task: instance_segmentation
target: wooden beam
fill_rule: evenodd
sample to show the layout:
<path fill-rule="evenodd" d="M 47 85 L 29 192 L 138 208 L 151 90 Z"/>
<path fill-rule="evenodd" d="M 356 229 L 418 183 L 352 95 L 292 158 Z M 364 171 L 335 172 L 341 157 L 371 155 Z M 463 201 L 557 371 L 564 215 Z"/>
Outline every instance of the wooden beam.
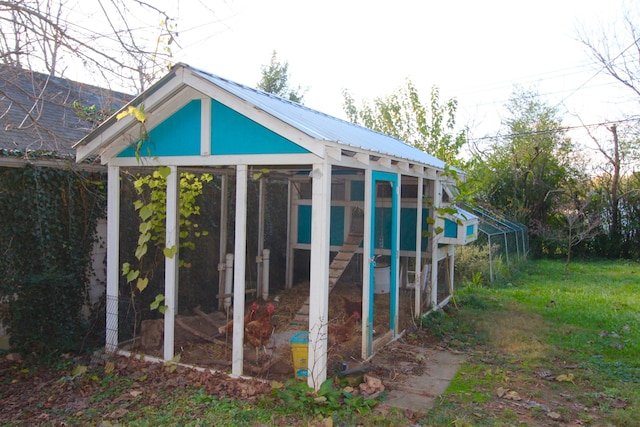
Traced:
<path fill-rule="evenodd" d="M 325 380 L 327 375 L 328 294 L 329 270 L 331 184 L 331 165 L 325 162 L 313 164 L 312 177 L 312 215 L 311 248 L 309 327 L 308 363 L 309 367 L 308 385 L 317 390 Z"/>
<path fill-rule="evenodd" d="M 118 318 L 119 314 L 119 285 L 120 271 L 119 258 L 120 186 L 120 169 L 116 166 L 109 166 L 108 171 L 107 194 L 107 245 L 106 298 L 106 343 L 105 350 L 110 353 L 116 352 L 118 348 L 119 338 Z"/>
<path fill-rule="evenodd" d="M 174 357 L 175 317 L 177 311 L 178 279 L 178 269 L 179 251 L 177 251 L 179 244 L 179 174 L 176 166 L 169 166 L 171 172 L 167 177 L 166 202 L 166 225 L 165 248 L 176 248 L 176 254 L 172 257 L 165 257 L 165 301 L 166 309 L 164 315 L 164 361 L 171 361 Z"/>
<path fill-rule="evenodd" d="M 233 330 L 232 369 L 232 375 L 240 377 L 243 373 L 243 362 L 244 354 L 243 350 L 244 332 L 244 327 L 239 326 L 244 324 L 245 300 L 246 237 L 247 208 L 248 169 L 246 165 L 237 165 L 236 170 L 236 192 L 234 257 L 235 261 L 234 270 L 234 301 L 233 319 L 236 326 Z"/>

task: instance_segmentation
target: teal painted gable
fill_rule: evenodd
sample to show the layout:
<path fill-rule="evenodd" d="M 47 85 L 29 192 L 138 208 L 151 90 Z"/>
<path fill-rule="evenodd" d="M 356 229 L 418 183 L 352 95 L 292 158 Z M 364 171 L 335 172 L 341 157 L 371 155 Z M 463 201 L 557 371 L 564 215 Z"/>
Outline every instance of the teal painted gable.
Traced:
<path fill-rule="evenodd" d="M 187 104 L 150 131 L 148 135 L 148 140 L 144 142 L 140 150 L 140 155 L 149 157 L 164 156 L 189 156 L 200 155 L 201 139 L 201 100 L 192 100 Z M 131 146 L 119 153 L 118 157 L 135 157 L 135 150 Z"/>
<path fill-rule="evenodd" d="M 211 128 L 212 141 L 211 150 L 212 155 L 264 154 L 290 154 L 309 153 L 306 149 L 286 139 L 246 117 L 216 101 L 212 99 Z"/>

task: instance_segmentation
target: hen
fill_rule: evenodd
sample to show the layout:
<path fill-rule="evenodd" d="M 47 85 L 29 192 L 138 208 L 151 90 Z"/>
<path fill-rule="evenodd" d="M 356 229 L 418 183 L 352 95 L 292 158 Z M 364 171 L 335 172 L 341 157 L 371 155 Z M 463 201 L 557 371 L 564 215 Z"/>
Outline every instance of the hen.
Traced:
<path fill-rule="evenodd" d="M 352 301 L 343 295 L 342 297 L 344 304 L 344 309 L 345 313 L 347 316 L 351 316 L 354 312 L 357 312 L 361 319 L 362 313 L 362 302 L 360 301 Z"/>
<path fill-rule="evenodd" d="M 351 340 L 354 334 L 355 330 L 355 326 L 356 322 L 360 319 L 360 314 L 355 310 L 350 317 L 342 324 L 328 324 L 328 332 L 329 342 L 333 345 L 337 345 Z"/>
<path fill-rule="evenodd" d="M 262 313 L 257 319 L 252 321 L 245 325 L 245 337 L 247 341 L 256 347 L 256 360 L 258 360 L 258 354 L 259 348 L 265 346 L 273 333 L 274 327 L 271 321 L 271 318 L 276 309 L 272 303 L 269 303 L 265 312 Z"/>
<path fill-rule="evenodd" d="M 250 307 L 247 313 L 244 318 L 244 325 L 246 325 L 253 320 L 254 320 L 259 307 L 255 300 Z M 226 324 L 218 329 L 219 334 L 228 333 L 228 335 L 232 335 L 233 331 L 233 319 Z"/>

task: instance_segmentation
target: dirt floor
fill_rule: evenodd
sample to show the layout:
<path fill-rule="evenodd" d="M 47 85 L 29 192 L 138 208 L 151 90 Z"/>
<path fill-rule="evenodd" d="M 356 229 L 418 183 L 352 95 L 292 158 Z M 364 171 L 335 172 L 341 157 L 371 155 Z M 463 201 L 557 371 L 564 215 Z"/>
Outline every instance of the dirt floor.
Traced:
<path fill-rule="evenodd" d="M 309 295 L 308 283 L 303 283 L 293 288 L 270 295 L 270 302 L 275 305 L 275 312 L 271 319 L 274 327 L 273 336 L 265 348 L 257 349 L 249 344 L 245 344 L 244 355 L 245 359 L 244 368 L 246 374 L 262 379 L 283 381 L 294 376 L 293 359 L 290 340 L 301 329 L 295 329 L 289 324 L 299 309 L 303 306 Z M 231 336 L 218 333 L 218 327 L 223 326 L 231 319 L 223 312 L 203 313 L 195 307 L 189 315 L 180 315 L 176 322 L 176 342 L 175 353 L 180 355 L 180 361 L 186 364 L 216 369 L 228 373 L 231 368 L 232 344 Z M 361 361 L 361 324 L 357 323 L 349 340 L 337 345 L 330 345 L 328 352 L 328 373 L 339 373 L 345 363 L 356 363 Z M 329 296 L 329 324 L 342 325 L 348 317 L 346 307 L 347 301 L 361 304 L 362 289 L 356 283 L 340 282 Z M 163 322 L 159 320 L 143 322 L 140 338 L 122 346 L 124 350 L 161 358 L 162 352 Z M 391 297 L 387 294 L 374 294 L 374 340 L 389 331 L 390 317 L 389 305 Z M 402 290 L 400 294 L 399 326 L 401 330 L 412 327 L 413 290 Z M 258 300 L 259 312 L 263 312 L 267 302 Z M 254 300 L 246 300 L 247 308 Z"/>

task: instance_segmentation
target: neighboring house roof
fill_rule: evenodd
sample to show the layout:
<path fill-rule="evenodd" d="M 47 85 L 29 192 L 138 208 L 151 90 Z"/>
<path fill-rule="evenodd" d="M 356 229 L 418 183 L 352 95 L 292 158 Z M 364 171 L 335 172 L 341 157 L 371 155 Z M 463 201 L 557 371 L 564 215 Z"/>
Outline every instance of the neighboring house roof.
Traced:
<path fill-rule="evenodd" d="M 32 158 L 44 155 L 60 158 L 74 156 L 73 144 L 88 134 L 98 124 L 91 119 L 87 120 L 79 117 L 74 102 L 84 107 L 94 106 L 98 112 L 108 116 L 128 102 L 133 96 L 102 88 L 7 65 L 0 64 L 0 157 L 7 156 L 25 158 Z"/>
<path fill-rule="evenodd" d="M 209 88 L 223 91 L 253 107 L 253 111 L 261 111 L 307 136 L 314 144 L 321 143 L 339 147 L 346 151 L 365 153 L 373 156 L 377 155 L 441 170 L 445 169 L 445 162 L 402 141 L 361 126 L 320 112 L 280 97 L 242 85 L 185 64 L 176 64 L 168 74 L 135 99 L 129 105 L 145 104 L 145 111 L 152 111 L 184 87 L 190 86 L 202 93 L 210 93 Z M 92 155 L 101 155 L 107 151 L 112 155 L 117 147 L 110 151 L 108 147 L 113 144 L 117 144 L 117 140 L 134 126 L 134 121 L 128 124 L 120 123 L 117 126 L 115 116 L 111 118 L 75 145 L 78 150 L 78 161 Z M 158 99 L 155 106 L 149 103 L 154 97 Z"/>

